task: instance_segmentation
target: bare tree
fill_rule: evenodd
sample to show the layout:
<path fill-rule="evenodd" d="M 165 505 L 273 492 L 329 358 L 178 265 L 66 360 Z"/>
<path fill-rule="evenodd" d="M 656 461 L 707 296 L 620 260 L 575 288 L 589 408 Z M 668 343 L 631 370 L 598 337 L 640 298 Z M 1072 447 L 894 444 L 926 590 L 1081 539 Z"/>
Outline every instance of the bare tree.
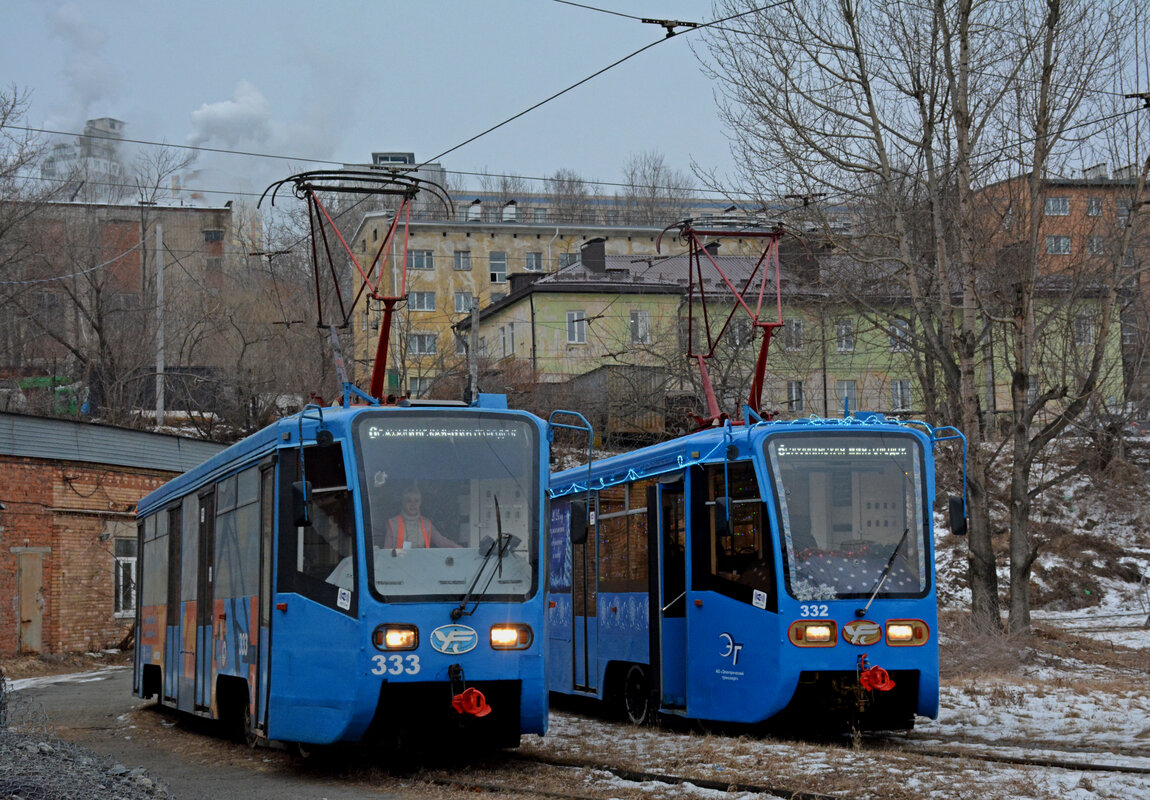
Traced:
<path fill-rule="evenodd" d="M 684 217 L 691 206 L 690 199 L 695 187 L 693 177 L 687 172 L 669 167 L 663 155 L 655 151 L 645 151 L 630 156 L 623 169 L 625 187 L 622 192 L 624 224 L 664 226 Z"/>
<path fill-rule="evenodd" d="M 552 221 L 571 223 L 586 223 L 594 221 L 594 207 L 590 191 L 585 180 L 571 169 L 558 169 L 547 181 L 546 186 L 552 198 Z"/>
<path fill-rule="evenodd" d="M 990 515 L 990 481 L 996 454 L 985 426 L 980 378 L 999 353 L 1009 353 L 1012 394 L 1011 461 L 1011 628 L 1029 626 L 1028 579 L 1034 548 L 1027 531 L 1033 459 L 1070 423 L 1088 411 L 1103 372 L 1118 274 L 1096 275 L 1093 302 L 1101 328 L 1086 369 L 1075 382 L 1057 385 L 1027 402 L 1037 340 L 1040 280 L 1038 240 L 1046 179 L 1076 155 L 1079 140 L 1102 127 L 1095 100 L 1120 68 L 1118 53 L 1131 5 L 1117 0 L 1097 8 L 1059 0 L 972 0 L 880 3 L 867 0 L 794 0 L 784 12 L 753 11 L 753 3 L 725 0 L 721 14 L 744 13 L 736 22 L 709 32 L 709 67 L 725 97 L 722 107 L 746 183 L 762 195 L 826 196 L 819 221 L 832 244 L 862 263 L 889 263 L 888 280 L 897 281 L 908 300 L 910 329 L 923 356 L 923 374 L 937 377 L 940 422 L 958 423 L 971 441 L 969 567 L 975 617 L 988 625 L 999 625 L 999 601 Z M 997 229 L 988 225 L 987 186 L 1025 175 L 1027 234 L 1007 316 L 987 298 L 987 279 L 999 269 Z M 843 205 L 852 209 L 850 236 L 841 229 Z M 995 344 L 987 334 L 996 323 L 1006 340 Z M 1048 406 L 1044 419 L 1036 424 L 1037 411 Z"/>

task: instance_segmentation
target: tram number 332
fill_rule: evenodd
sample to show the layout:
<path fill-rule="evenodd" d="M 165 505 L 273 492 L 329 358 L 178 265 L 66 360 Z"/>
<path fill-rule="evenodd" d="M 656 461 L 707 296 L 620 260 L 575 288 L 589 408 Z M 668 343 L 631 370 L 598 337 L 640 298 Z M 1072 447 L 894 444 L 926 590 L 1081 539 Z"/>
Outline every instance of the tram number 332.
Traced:
<path fill-rule="evenodd" d="M 829 616 L 829 608 L 827 604 L 802 604 L 800 607 L 800 616 L 804 618 L 817 618 Z"/>
<path fill-rule="evenodd" d="M 371 658 L 374 663 L 371 673 L 377 675 L 389 674 L 396 675 L 404 673 L 417 675 L 420 671 L 420 660 L 418 655 L 411 654 L 406 656 L 396 655 L 376 655 Z"/>

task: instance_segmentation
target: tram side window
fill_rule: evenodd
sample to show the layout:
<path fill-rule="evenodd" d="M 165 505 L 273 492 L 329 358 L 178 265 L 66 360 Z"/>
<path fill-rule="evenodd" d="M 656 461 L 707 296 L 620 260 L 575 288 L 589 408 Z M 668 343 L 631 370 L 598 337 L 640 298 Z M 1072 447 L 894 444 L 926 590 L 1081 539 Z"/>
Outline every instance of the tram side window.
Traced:
<path fill-rule="evenodd" d="M 141 603 L 142 607 L 159 606 L 165 604 L 167 600 L 168 564 L 168 512 L 161 511 L 146 518 L 144 525 L 142 571 Z"/>
<path fill-rule="evenodd" d="M 607 592 L 627 592 L 646 591 L 648 584 L 648 565 L 647 492 L 653 481 L 647 480 L 612 487 L 599 491 L 598 533 L 599 537 L 599 590 Z"/>
<path fill-rule="evenodd" d="M 325 447 L 313 446 L 304 449 L 304 477 L 310 486 L 309 525 L 294 528 L 291 504 L 291 483 L 299 480 L 297 458 L 288 457 L 284 461 L 281 510 L 280 591 L 293 591 L 329 606 L 354 614 L 354 556 L 355 526 L 352 497 L 348 487 L 341 444 L 335 443 Z"/>
<path fill-rule="evenodd" d="M 708 467 L 703 478 L 703 492 L 695 491 L 694 530 L 708 535 L 695 535 L 693 548 L 695 584 L 697 588 L 707 588 L 748 602 L 752 600 L 754 589 L 766 593 L 769 607 L 775 602 L 774 561 L 771 550 L 768 523 L 753 466 L 750 462 L 736 462 L 729 464 Z"/>
<path fill-rule="evenodd" d="M 242 472 L 224 479 L 217 486 L 217 500 L 215 533 L 216 537 L 215 554 L 216 563 L 215 592 L 217 599 L 253 596 L 257 593 L 259 562 L 259 467 L 252 467 Z"/>

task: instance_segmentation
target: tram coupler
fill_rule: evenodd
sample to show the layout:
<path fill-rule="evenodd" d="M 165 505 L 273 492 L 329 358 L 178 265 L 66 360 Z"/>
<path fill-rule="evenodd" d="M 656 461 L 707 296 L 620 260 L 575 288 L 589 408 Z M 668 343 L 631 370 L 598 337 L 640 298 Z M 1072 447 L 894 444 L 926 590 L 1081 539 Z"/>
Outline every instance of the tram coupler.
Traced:
<path fill-rule="evenodd" d="M 463 669 L 460 664 L 453 664 L 448 667 L 448 676 L 451 684 L 452 706 L 457 713 L 480 717 L 490 714 L 492 710 L 481 691 L 473 687 L 467 689 Z"/>
<path fill-rule="evenodd" d="M 877 665 L 867 665 L 867 655 L 864 653 L 858 657 L 857 667 L 859 684 L 865 691 L 889 691 L 895 687 L 895 683 L 890 677 L 888 672 L 883 668 Z"/>

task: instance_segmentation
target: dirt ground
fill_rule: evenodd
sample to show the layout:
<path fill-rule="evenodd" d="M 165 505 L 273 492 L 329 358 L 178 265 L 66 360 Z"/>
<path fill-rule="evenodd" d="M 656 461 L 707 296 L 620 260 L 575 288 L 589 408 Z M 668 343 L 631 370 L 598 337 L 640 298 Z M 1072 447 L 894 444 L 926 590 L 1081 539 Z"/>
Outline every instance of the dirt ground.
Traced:
<path fill-rule="evenodd" d="M 0 658 L 0 674 L 10 680 L 51 675 L 76 673 L 109 666 L 130 666 L 132 662 L 132 651 L 120 652 L 106 652 L 79 653 L 56 655 L 29 655 L 6 658 Z"/>

